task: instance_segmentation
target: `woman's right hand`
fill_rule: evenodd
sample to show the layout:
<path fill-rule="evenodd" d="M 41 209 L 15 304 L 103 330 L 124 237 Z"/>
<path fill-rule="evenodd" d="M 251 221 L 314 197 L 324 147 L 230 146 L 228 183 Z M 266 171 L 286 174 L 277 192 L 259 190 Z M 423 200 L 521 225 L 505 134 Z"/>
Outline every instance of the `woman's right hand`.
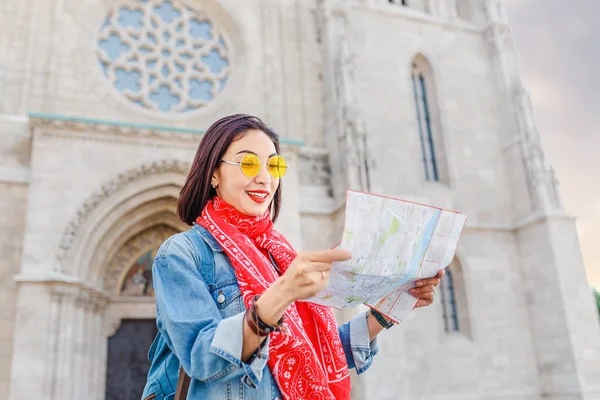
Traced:
<path fill-rule="evenodd" d="M 285 311 L 294 301 L 308 299 L 327 287 L 329 279 L 329 272 L 334 261 L 343 261 L 351 259 L 351 254 L 345 250 L 337 249 L 318 252 L 301 252 L 289 266 L 285 273 L 275 281 L 273 285 L 266 290 L 256 302 L 258 315 L 266 324 L 275 325 Z"/>
<path fill-rule="evenodd" d="M 340 249 L 315 252 L 300 252 L 290 265 L 284 274 L 278 280 L 277 285 L 286 293 L 290 296 L 291 302 L 298 300 L 304 300 L 314 296 L 327 287 L 329 279 L 329 273 L 332 267 L 333 261 L 345 261 L 351 258 L 350 252 Z"/>

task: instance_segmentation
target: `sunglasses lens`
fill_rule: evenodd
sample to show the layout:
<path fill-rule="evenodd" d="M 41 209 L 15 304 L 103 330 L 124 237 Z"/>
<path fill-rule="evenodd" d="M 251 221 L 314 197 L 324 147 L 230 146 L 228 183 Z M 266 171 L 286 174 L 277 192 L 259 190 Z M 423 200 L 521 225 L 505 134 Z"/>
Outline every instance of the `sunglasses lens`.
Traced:
<path fill-rule="evenodd" d="M 259 158 L 255 155 L 251 154 L 246 154 L 241 161 L 240 167 L 245 176 L 252 178 L 257 176 L 260 170 L 260 162 Z"/>
<path fill-rule="evenodd" d="M 269 172 L 272 176 L 276 178 L 280 178 L 284 176 L 287 171 L 287 164 L 285 159 L 281 156 L 277 155 L 270 158 L 268 162 L 268 168 Z"/>

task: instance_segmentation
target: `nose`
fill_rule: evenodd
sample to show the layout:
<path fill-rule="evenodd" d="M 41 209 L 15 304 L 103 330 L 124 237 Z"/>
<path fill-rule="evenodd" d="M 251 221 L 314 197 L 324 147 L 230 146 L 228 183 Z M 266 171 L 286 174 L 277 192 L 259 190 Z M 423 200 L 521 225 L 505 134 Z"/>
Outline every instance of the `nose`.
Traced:
<path fill-rule="evenodd" d="M 266 165 L 267 164 L 262 164 L 259 171 L 258 175 L 255 178 L 255 183 L 260 184 L 269 185 L 271 182 L 271 176 Z"/>

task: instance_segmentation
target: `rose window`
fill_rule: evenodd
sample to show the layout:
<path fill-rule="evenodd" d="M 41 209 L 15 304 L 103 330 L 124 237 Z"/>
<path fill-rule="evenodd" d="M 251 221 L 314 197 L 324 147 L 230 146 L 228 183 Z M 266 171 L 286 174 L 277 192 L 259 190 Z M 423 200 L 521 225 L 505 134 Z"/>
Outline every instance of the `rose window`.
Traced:
<path fill-rule="evenodd" d="M 231 69 L 229 50 L 223 34 L 215 23 L 199 10 L 193 9 L 176 0 L 137 0 L 123 3 L 109 14 L 101 28 L 97 52 L 100 64 L 105 76 L 117 91 L 132 102 L 147 110 L 173 114 L 185 113 L 203 108 L 218 97 L 226 85 Z"/>

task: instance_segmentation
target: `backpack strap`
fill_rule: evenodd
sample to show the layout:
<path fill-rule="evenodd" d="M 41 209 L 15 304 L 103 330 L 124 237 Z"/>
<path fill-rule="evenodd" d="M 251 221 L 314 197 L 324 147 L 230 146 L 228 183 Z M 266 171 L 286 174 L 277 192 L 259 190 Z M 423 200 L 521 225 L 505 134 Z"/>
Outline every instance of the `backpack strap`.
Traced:
<path fill-rule="evenodd" d="M 180 367 L 178 381 L 174 400 L 186 400 L 191 380 L 191 379 L 186 373 L 182 367 Z"/>
<path fill-rule="evenodd" d="M 180 366 L 178 377 L 178 381 L 175 394 L 174 400 L 186 400 L 189 388 L 191 382 L 191 378 L 186 373 L 182 366 Z M 202 263 L 200 268 L 207 267 L 214 269 L 214 256 L 210 248 L 203 238 L 200 238 L 201 246 Z M 205 271 L 201 271 L 202 274 Z"/>

